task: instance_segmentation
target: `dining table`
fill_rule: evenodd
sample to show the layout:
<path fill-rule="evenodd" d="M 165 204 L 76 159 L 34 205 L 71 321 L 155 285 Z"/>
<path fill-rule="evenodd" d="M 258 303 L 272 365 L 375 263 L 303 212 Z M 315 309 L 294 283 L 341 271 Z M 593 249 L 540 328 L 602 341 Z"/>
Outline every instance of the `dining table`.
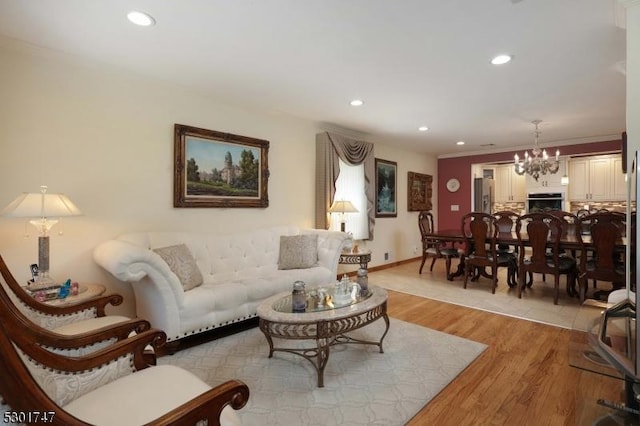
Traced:
<path fill-rule="evenodd" d="M 448 229 L 442 230 L 429 234 L 428 239 L 438 241 L 443 243 L 460 244 L 470 242 L 471 238 L 463 234 L 462 229 Z M 582 248 L 575 231 L 575 225 L 570 224 L 561 236 L 560 244 L 560 248 L 566 250 L 570 250 L 575 253 Z M 496 244 L 519 245 L 518 235 L 515 230 L 508 232 L 499 232 L 496 239 Z M 448 274 L 447 279 L 452 282 L 455 277 L 464 275 L 464 257 L 461 253 L 460 258 L 460 262 L 456 271 Z M 583 231 L 581 236 L 584 247 L 587 249 L 592 245 L 591 237 L 587 231 Z M 624 235 L 616 241 L 616 250 L 624 251 L 627 243 L 627 239 Z M 528 235 L 525 231 L 521 231 L 520 236 L 525 246 L 528 246 Z"/>

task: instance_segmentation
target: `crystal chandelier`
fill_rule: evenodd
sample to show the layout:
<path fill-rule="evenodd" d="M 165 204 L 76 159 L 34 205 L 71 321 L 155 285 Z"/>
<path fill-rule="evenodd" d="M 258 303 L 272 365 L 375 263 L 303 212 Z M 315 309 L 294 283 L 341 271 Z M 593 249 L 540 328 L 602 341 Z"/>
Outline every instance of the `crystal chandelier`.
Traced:
<path fill-rule="evenodd" d="M 517 153 L 514 157 L 515 163 L 514 168 L 516 173 L 520 175 L 529 174 L 537 181 L 540 175 L 553 174 L 559 171 L 559 150 L 556 150 L 555 158 L 549 158 L 545 150 L 541 150 L 538 145 L 538 139 L 541 133 L 538 129 L 538 126 L 542 120 L 533 120 L 532 122 L 535 126 L 535 145 L 532 151 L 532 155 L 530 157 L 527 150 L 526 152 L 525 150 L 524 159 L 521 163 Z"/>

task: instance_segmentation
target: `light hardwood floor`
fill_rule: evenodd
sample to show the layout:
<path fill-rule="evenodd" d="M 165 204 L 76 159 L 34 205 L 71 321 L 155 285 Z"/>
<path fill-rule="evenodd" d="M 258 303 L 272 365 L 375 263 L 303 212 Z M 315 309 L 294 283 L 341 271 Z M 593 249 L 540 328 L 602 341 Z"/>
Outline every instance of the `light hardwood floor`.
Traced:
<path fill-rule="evenodd" d="M 410 421 L 409 425 L 574 425 L 592 424 L 593 417 L 584 414 L 586 408 L 597 410 L 590 415 L 598 416 L 603 412 L 594 403 L 599 398 L 621 401 L 622 381 L 577 369 L 569 365 L 568 350 L 571 330 L 433 300 L 389 290 L 388 314 L 392 317 L 486 344 L 489 348 Z"/>

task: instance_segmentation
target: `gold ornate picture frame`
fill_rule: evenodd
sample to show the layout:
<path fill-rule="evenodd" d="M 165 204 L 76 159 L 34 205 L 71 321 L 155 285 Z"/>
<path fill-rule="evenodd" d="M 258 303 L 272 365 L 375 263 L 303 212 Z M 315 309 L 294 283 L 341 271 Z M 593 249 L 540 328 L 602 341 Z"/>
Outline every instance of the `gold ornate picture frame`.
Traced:
<path fill-rule="evenodd" d="M 408 172 L 408 211 L 429 211 L 433 209 L 432 200 L 432 187 L 433 177 L 430 175 L 413 172 Z"/>
<path fill-rule="evenodd" d="M 254 207 L 263 208 L 268 207 L 268 179 L 269 175 L 268 162 L 269 141 L 193 127 L 175 123 L 174 132 L 174 207 Z"/>

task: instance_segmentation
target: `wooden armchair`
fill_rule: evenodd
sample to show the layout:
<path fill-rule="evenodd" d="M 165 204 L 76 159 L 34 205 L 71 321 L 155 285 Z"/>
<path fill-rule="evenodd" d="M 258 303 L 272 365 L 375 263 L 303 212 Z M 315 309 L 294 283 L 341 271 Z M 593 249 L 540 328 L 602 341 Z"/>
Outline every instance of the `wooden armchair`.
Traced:
<path fill-rule="evenodd" d="M 204 420 L 210 425 L 239 424 L 239 419 L 233 409 L 241 409 L 249 398 L 249 389 L 243 382 L 233 380 L 212 388 L 188 371 L 170 365 L 150 366 L 143 353 L 148 345 L 158 348 L 166 342 L 166 336 L 162 331 L 148 330 L 83 356 L 67 356 L 47 350 L 48 337 L 40 327 L 32 328 L 30 322 L 9 299 L 3 290 L 0 294 L 0 319 L 4 325 L 0 329 L 0 395 L 12 412 L 24 416 L 15 420 L 25 423 L 45 422 L 55 425 L 141 425 L 195 424 Z M 107 336 L 97 336 L 103 340 Z"/>
<path fill-rule="evenodd" d="M 90 352 L 113 342 L 125 339 L 133 333 L 139 333 L 150 329 L 149 321 L 138 319 L 132 319 L 122 316 L 105 316 L 105 308 L 108 304 L 119 305 L 122 301 L 122 295 L 113 295 L 100 297 L 74 305 L 60 306 L 54 306 L 39 302 L 27 294 L 14 278 L 0 255 L 0 294 L 23 315 L 27 324 L 25 333 L 31 335 L 32 331 L 37 330 L 40 343 L 55 350 L 63 350 L 68 351 L 67 355 L 78 355 Z M 154 354 L 147 353 L 148 361 L 152 362 L 155 358 Z"/>

